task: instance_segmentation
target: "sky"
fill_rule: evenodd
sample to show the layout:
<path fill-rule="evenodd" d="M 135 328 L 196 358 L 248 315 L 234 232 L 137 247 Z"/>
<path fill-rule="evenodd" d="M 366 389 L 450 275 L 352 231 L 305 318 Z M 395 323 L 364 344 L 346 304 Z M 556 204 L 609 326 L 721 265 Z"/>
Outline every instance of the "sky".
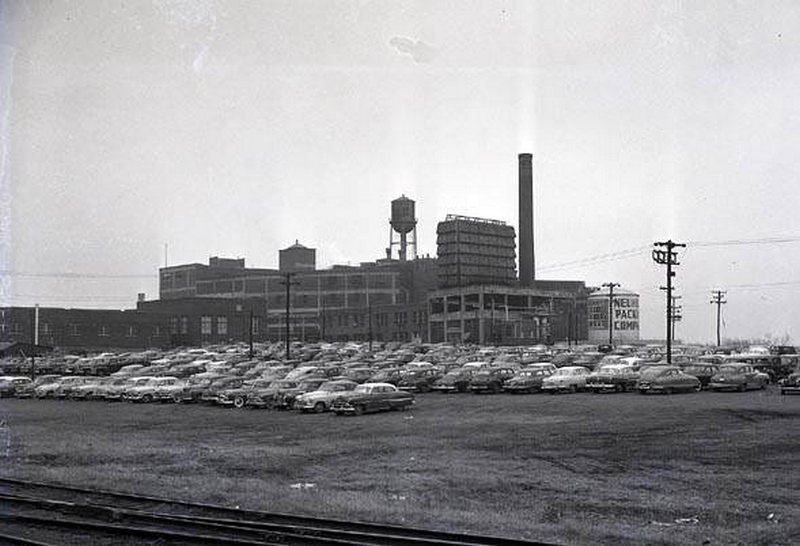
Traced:
<path fill-rule="evenodd" d="M 251 267 L 277 267 L 278 251 L 297 241 L 317 249 L 318 265 L 365 262 L 385 256 L 391 200 L 403 194 L 417 201 L 419 253 L 436 255 L 436 224 L 449 213 L 500 219 L 517 226 L 517 154 L 533 153 L 537 278 L 583 280 L 593 286 L 612 281 L 640 294 L 642 337 L 663 337 L 665 271 L 650 258 L 653 241 L 686 242 L 674 282 L 684 311 L 677 338 L 706 343 L 715 338 L 715 308 L 710 302 L 712 289 L 727 290 L 722 337 L 800 340 L 800 9 L 796 1 L 391 1 L 260 1 L 168 0 L 105 2 L 0 0 L 0 305 L 133 308 L 138 291 L 157 298 L 157 268 L 165 264 L 206 263 L 209 256 L 244 257 Z"/>

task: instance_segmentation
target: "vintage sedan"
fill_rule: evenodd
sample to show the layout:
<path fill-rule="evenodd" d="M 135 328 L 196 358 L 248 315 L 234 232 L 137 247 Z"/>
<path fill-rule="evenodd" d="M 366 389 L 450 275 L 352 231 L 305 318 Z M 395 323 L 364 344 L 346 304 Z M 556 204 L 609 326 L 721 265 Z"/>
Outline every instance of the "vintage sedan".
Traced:
<path fill-rule="evenodd" d="M 590 373 L 588 368 L 581 366 L 565 366 L 557 370 L 551 375 L 543 379 L 542 384 L 542 390 L 549 393 L 554 394 L 558 392 L 570 392 L 574 393 L 585 389 L 586 384 L 586 380 Z"/>
<path fill-rule="evenodd" d="M 639 373 L 633 366 L 625 364 L 606 364 L 599 367 L 593 372 L 589 376 L 586 380 L 586 388 L 595 392 L 624 392 L 635 389 L 639 377 Z"/>
<path fill-rule="evenodd" d="M 711 378 L 710 385 L 710 389 L 715 391 L 730 390 L 744 391 L 750 389 L 764 389 L 769 381 L 769 376 L 762 372 L 757 371 L 752 365 L 744 363 L 731 363 L 720 366 L 718 373 Z"/>
<path fill-rule="evenodd" d="M 517 371 L 516 368 L 504 367 L 485 368 L 481 369 L 474 374 L 469 384 L 468 388 L 471 392 L 479 394 L 482 393 L 490 393 L 495 394 L 501 392 L 505 382 L 515 375 Z"/>
<path fill-rule="evenodd" d="M 324 378 L 317 378 L 311 377 L 298 382 L 295 388 L 281 390 L 280 396 L 276 397 L 274 407 L 278 409 L 288 409 L 292 408 L 297 397 L 306 393 L 316 391 L 328 380 Z"/>
<path fill-rule="evenodd" d="M 786 379 L 782 380 L 780 390 L 781 394 L 800 394 L 800 371 L 790 374 Z"/>
<path fill-rule="evenodd" d="M 405 410 L 414 403 L 414 395 L 401 390 L 389 383 L 365 383 L 356 387 L 351 393 L 339 396 L 333 402 L 331 410 L 338 415 L 349 414 L 358 415 L 365 413 L 392 410 Z"/>
<path fill-rule="evenodd" d="M 516 394 L 540 392 L 542 386 L 543 380 L 553 374 L 554 370 L 548 367 L 536 366 L 521 370 L 510 379 L 504 383 L 503 388 L 504 392 Z"/>
<path fill-rule="evenodd" d="M 397 385 L 398 388 L 405 391 L 418 392 L 429 392 L 434 382 L 442 377 L 443 375 L 439 368 L 429 368 L 425 369 L 414 369 L 408 370 L 402 373 L 402 378 Z"/>
<path fill-rule="evenodd" d="M 402 368 L 396 367 L 389 367 L 378 370 L 366 382 L 382 382 L 397 385 L 402 378 Z"/>
<path fill-rule="evenodd" d="M 303 394 L 299 396 L 295 399 L 294 408 L 304 412 L 313 411 L 317 413 L 321 413 L 329 410 L 334 399 L 355 389 L 359 384 L 348 380 L 335 380 L 324 383 L 318 390 Z"/>
<path fill-rule="evenodd" d="M 678 366 L 653 366 L 644 370 L 641 374 L 636 386 L 640 393 L 643 394 L 654 392 L 658 392 L 670 394 L 680 392 L 695 392 L 701 390 L 701 382 L 697 377 L 684 373 Z"/>
<path fill-rule="evenodd" d="M 444 393 L 463 392 L 467 391 L 474 372 L 474 368 L 460 367 L 449 371 L 442 377 L 434 382 L 431 386 L 431 390 Z"/>
<path fill-rule="evenodd" d="M 172 400 L 174 395 L 184 387 L 183 381 L 175 377 L 166 376 L 164 377 L 154 377 L 143 383 L 131 388 L 127 389 L 123 395 L 124 400 L 135 402 L 141 402 L 148 403 L 157 400 L 167 399 Z"/>
<path fill-rule="evenodd" d="M 687 374 L 695 377 L 701 382 L 701 387 L 705 389 L 709 387 L 711 378 L 718 373 L 719 366 L 715 364 L 700 361 L 698 362 L 690 363 L 682 368 L 682 371 Z"/>
<path fill-rule="evenodd" d="M 0 397 L 12 397 L 17 396 L 17 392 L 26 388 L 30 388 L 32 382 L 29 377 L 21 376 L 5 376 L 0 378 Z"/>

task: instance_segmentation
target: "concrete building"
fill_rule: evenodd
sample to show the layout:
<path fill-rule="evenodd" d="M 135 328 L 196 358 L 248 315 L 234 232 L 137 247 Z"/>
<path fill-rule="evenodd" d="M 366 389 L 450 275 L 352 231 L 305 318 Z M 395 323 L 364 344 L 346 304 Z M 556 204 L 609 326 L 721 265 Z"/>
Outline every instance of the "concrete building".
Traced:
<path fill-rule="evenodd" d="M 439 275 L 439 287 L 444 288 L 486 284 L 512 284 L 516 282 L 516 248 L 514 228 L 502 221 L 453 215 L 447 215 L 446 219 L 437 225 L 437 247 Z"/>
<path fill-rule="evenodd" d="M 569 342 L 586 339 L 586 290 L 583 282 L 557 281 L 538 281 L 542 284 L 529 287 L 498 285 L 480 285 L 457 287 L 437 290 L 429 295 L 428 324 L 428 338 L 432 343 L 441 342 L 518 345 L 524 345 L 562 341 Z"/>

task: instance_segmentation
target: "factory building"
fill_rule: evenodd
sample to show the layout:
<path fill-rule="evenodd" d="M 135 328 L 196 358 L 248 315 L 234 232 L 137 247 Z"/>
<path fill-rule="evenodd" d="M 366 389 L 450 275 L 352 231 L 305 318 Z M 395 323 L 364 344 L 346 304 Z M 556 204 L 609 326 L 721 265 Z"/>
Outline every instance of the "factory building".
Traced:
<path fill-rule="evenodd" d="M 514 228 L 501 221 L 455 215 L 449 214 L 437 227 L 437 246 L 439 277 L 439 288 L 445 288 L 485 284 L 512 285 L 516 280 L 516 260 Z"/>

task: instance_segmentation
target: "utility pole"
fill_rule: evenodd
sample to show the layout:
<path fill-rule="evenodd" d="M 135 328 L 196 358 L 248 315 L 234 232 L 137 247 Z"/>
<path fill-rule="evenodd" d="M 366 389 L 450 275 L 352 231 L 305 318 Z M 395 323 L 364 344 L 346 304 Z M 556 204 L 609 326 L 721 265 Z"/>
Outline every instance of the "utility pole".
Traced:
<path fill-rule="evenodd" d="M 716 341 L 717 347 L 720 347 L 720 330 L 721 310 L 721 306 L 728 302 L 724 300 L 724 296 L 726 293 L 726 291 L 717 290 L 712 292 L 713 299 L 709 302 L 712 304 L 716 304 L 717 308 L 716 321 Z"/>
<path fill-rule="evenodd" d="M 290 360 L 290 324 L 291 286 L 299 284 L 295 281 L 292 281 L 293 272 L 287 272 L 284 274 L 286 279 L 281 282 L 285 285 L 285 296 L 286 300 L 285 317 L 285 359 Z"/>
<path fill-rule="evenodd" d="M 681 311 L 683 307 L 677 304 L 677 300 L 681 299 L 683 296 L 672 296 L 672 319 L 673 323 L 672 328 L 672 341 L 674 344 L 675 338 L 675 334 L 677 323 L 681 321 L 682 317 Z"/>
<path fill-rule="evenodd" d="M 252 302 L 251 307 L 249 313 L 249 358 L 253 358 L 253 322 L 254 318 L 253 315 Z"/>
<path fill-rule="evenodd" d="M 368 305 L 368 324 L 369 346 L 369 350 L 371 354 L 373 345 L 373 329 L 372 310 L 372 306 L 371 301 Z"/>
<path fill-rule="evenodd" d="M 673 249 L 687 246 L 684 244 L 676 243 L 671 240 L 664 242 L 655 242 L 653 246 L 658 247 L 652 251 L 652 257 L 655 262 L 661 265 L 666 265 L 667 285 L 665 289 L 667 293 L 666 300 L 666 327 L 667 363 L 671 365 L 672 335 L 673 326 L 672 295 L 672 279 L 675 275 L 672 267 L 680 264 L 677 261 L 677 254 Z M 660 248 L 666 248 L 666 250 L 660 250 Z"/>
<path fill-rule="evenodd" d="M 621 286 L 619 283 L 609 282 L 611 283 L 603 283 L 602 286 L 609 288 L 609 295 L 608 318 L 609 337 L 608 344 L 613 347 L 613 310 L 614 288 Z"/>

